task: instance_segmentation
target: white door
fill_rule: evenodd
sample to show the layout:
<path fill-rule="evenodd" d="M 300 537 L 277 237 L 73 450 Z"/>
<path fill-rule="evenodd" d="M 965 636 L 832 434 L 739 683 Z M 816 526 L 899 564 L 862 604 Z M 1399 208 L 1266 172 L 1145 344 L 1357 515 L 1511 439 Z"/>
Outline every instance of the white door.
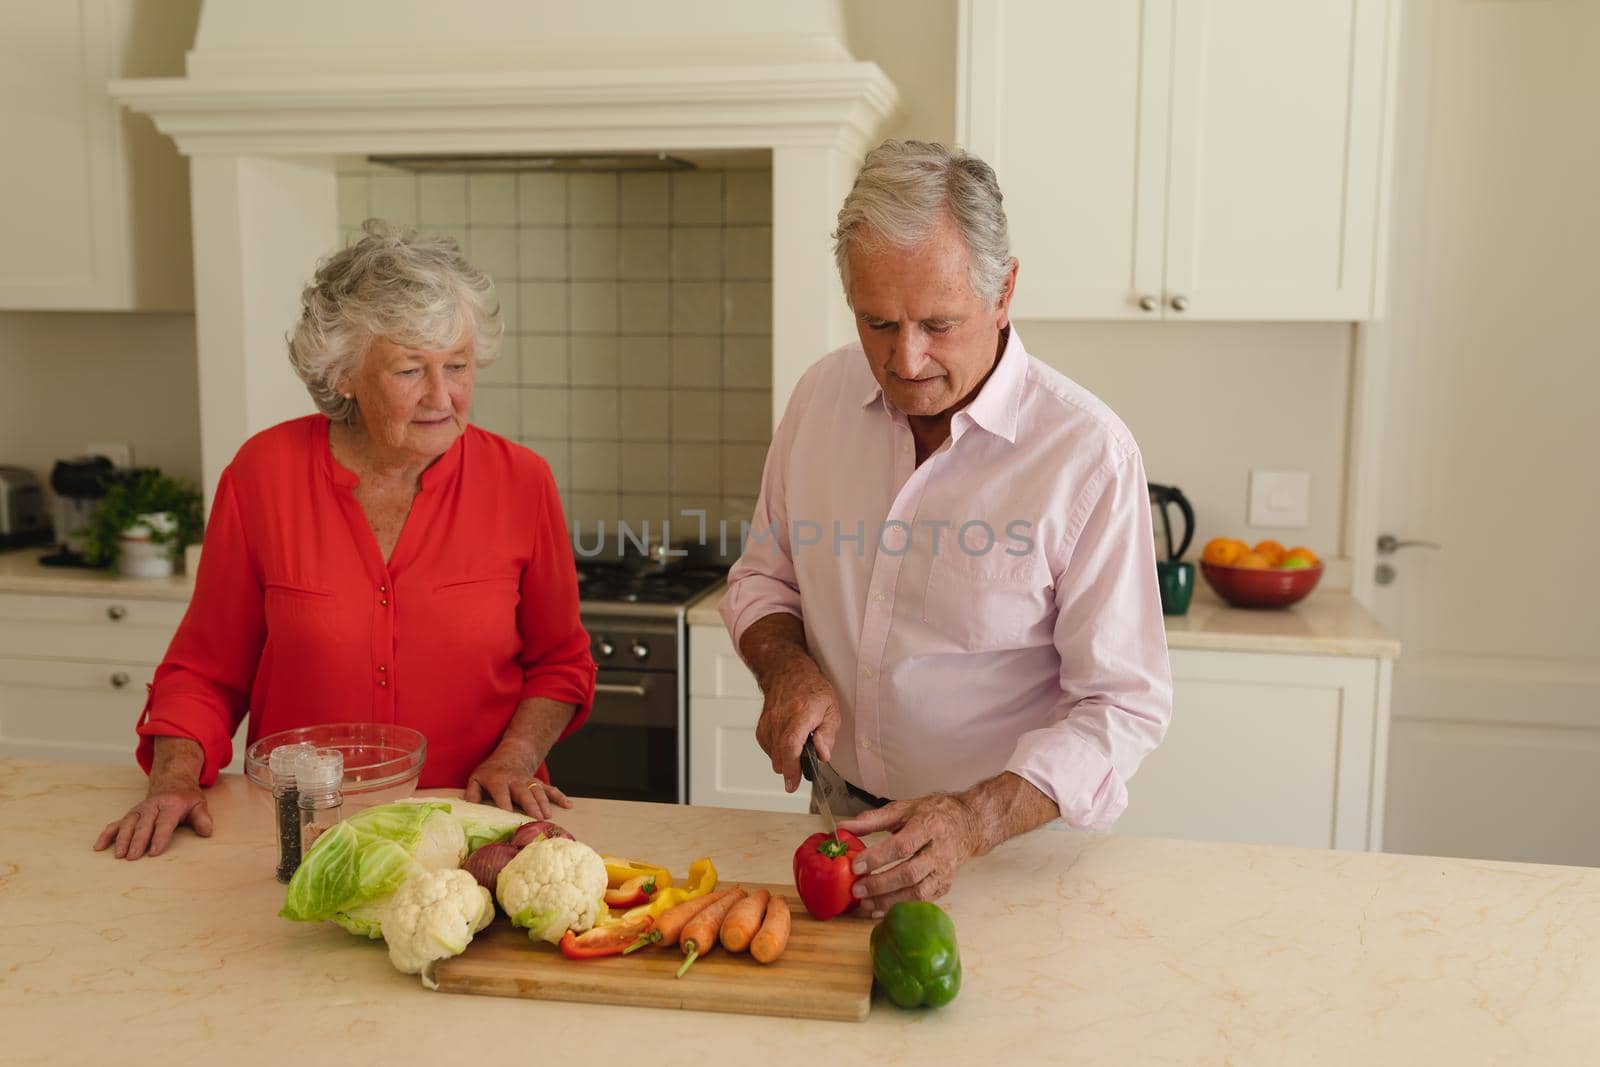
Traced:
<path fill-rule="evenodd" d="M 1409 547 L 1387 557 L 1396 578 L 1372 589 L 1372 606 L 1404 643 L 1394 676 L 1385 848 L 1391 851 L 1600 865 L 1600 637 L 1592 544 L 1600 524 L 1600 418 L 1600 332 L 1595 325 L 1596 253 L 1600 243 L 1600 5 L 1589 0 L 1418 0 L 1406 8 L 1389 315 L 1372 329 L 1370 349 L 1389 369 L 1377 518 L 1380 531 L 1441 542 L 1440 551 Z"/>
<path fill-rule="evenodd" d="M 1159 317 L 1172 19 L 1170 0 L 999 0 L 993 3 L 965 4 L 963 76 L 971 81 L 958 95 L 965 107 L 959 137 L 967 147 L 994 165 L 1013 223 L 1010 236 L 1022 273 L 1013 313 L 1021 318 L 1154 318 Z"/>
<path fill-rule="evenodd" d="M 1175 6 L 1169 199 L 1167 209 L 1165 297 L 1167 317 L 1210 319 L 1364 319 L 1371 313 L 1373 265 L 1384 114 L 1385 63 L 1391 26 L 1389 0 L 1321 0 L 1311 4 L 1266 0 L 1185 0 Z"/>

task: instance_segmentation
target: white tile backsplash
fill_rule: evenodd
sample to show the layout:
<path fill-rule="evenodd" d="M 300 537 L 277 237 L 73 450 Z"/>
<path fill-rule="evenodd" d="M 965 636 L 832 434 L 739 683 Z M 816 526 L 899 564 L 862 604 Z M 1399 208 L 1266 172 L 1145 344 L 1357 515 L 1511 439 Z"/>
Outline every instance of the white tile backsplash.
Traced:
<path fill-rule="evenodd" d="M 550 462 L 570 520 L 610 522 L 622 517 L 695 525 L 675 515 L 680 507 L 706 508 L 713 538 L 718 519 L 733 516 L 732 537 L 737 541 L 739 518 L 752 510 L 771 422 L 771 177 L 768 171 L 553 174 L 411 174 L 372 164 L 338 172 L 340 232 L 351 234 L 370 216 L 455 236 L 470 259 L 494 279 L 506 327 L 501 359 L 479 373 L 473 416 L 476 424 L 528 445 Z"/>

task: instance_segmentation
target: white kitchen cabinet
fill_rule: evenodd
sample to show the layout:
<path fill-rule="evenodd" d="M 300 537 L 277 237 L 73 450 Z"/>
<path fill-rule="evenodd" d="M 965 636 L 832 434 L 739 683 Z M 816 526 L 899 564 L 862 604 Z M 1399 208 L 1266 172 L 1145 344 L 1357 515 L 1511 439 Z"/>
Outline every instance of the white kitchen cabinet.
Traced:
<path fill-rule="evenodd" d="M 126 0 L 82 0 L 42 4 L 32 0 L 0 0 L 0 14 L 7 31 L 0 35 L 0 95 L 10 102 L 0 113 L 0 223 L 9 253 L 0 269 L 0 309 L 109 310 L 191 310 L 193 306 L 188 171 L 171 140 L 156 133 L 150 119 L 125 112 L 108 96 L 107 81 L 120 77 L 181 73 L 184 52 L 191 42 L 199 5 L 189 0 L 152 5 Z"/>
<path fill-rule="evenodd" d="M 186 610 L 186 602 L 119 596 L 90 596 L 0 593 L 0 757 L 51 759 L 118 764 L 134 763 L 135 729 L 149 684 Z M 241 770 L 246 724 L 242 723 L 234 744 L 234 759 L 227 769 Z"/>
<path fill-rule="evenodd" d="M 1117 833 L 1316 848 L 1381 850 L 1388 721 L 1389 661 L 1375 658 L 1175 649 L 1171 653 L 1174 687 L 1173 718 L 1166 737 L 1129 782 L 1130 805 L 1113 830 Z"/>
<path fill-rule="evenodd" d="M 1320 848 L 1381 850 L 1391 661 L 1377 657 L 1173 649 L 1174 717 L 1166 738 L 1129 782 L 1130 806 L 1114 828 L 1116 833 Z M 689 734 L 691 804 L 791 811 L 808 810 L 808 790 L 786 795 L 753 735 L 762 706 L 761 692 L 721 626 L 690 627 Z"/>
<path fill-rule="evenodd" d="M 784 793 L 782 778 L 772 771 L 770 761 L 755 740 L 755 730 L 764 702 L 753 675 L 739 658 L 725 629 L 718 624 L 689 627 L 689 736 L 689 800 L 690 804 L 790 812 L 809 811 L 809 788 L 803 784 L 794 794 Z"/>
<path fill-rule="evenodd" d="M 1394 12 L 1390 0 L 1329 0 L 1309 5 L 1268 0 L 962 0 L 957 139 L 995 166 L 1005 200 L 1014 252 L 1022 263 L 1014 315 L 1026 319 L 1362 320 L 1374 314 Z"/>

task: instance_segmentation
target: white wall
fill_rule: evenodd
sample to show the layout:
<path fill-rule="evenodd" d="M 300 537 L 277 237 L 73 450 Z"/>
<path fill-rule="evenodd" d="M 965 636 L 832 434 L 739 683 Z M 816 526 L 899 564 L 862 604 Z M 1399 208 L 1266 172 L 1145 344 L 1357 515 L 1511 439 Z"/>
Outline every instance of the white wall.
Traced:
<path fill-rule="evenodd" d="M 135 461 L 199 483 L 200 473 L 199 423 L 194 316 L 175 314 L 0 312 L 0 462 L 30 468 L 45 481 L 54 460 L 79 455 L 90 442 L 133 442 Z"/>

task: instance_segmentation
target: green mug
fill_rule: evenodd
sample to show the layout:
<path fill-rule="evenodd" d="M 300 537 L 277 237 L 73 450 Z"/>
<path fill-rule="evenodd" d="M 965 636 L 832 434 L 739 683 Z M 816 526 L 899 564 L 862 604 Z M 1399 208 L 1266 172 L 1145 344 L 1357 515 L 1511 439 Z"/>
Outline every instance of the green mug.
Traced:
<path fill-rule="evenodd" d="M 1182 561 L 1157 561 L 1158 580 L 1162 610 L 1165 615 L 1184 615 L 1188 609 L 1195 584 L 1195 567 L 1193 563 Z"/>

